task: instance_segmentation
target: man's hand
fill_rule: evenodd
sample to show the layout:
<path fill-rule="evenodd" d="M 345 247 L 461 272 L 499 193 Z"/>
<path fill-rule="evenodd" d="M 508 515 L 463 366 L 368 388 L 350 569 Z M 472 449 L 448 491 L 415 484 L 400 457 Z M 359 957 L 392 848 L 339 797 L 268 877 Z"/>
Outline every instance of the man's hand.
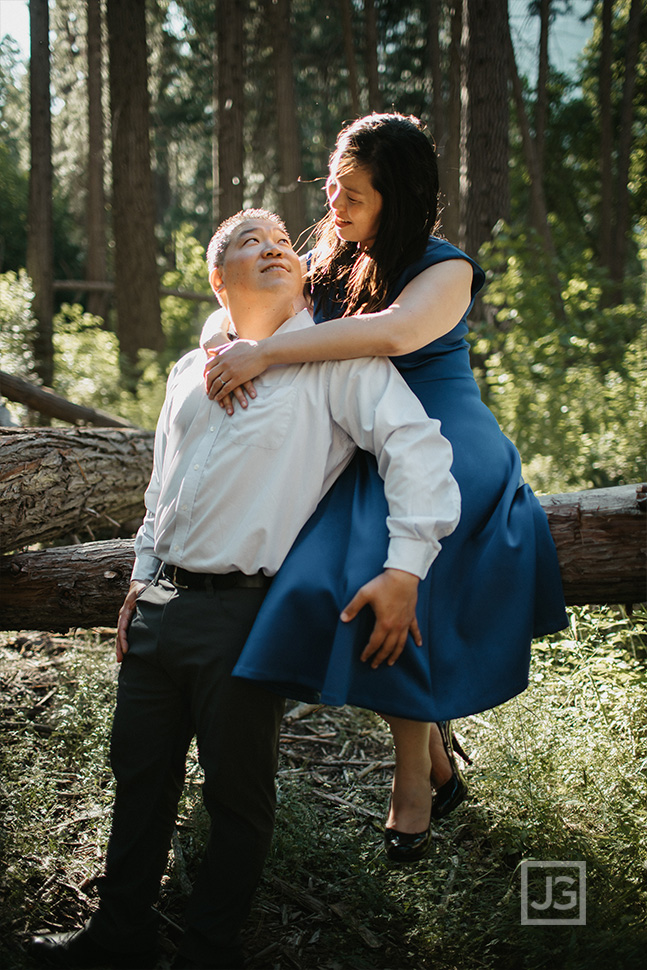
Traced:
<path fill-rule="evenodd" d="M 129 590 L 122 606 L 119 612 L 116 643 L 116 658 L 118 663 L 122 662 L 129 648 L 127 637 L 127 631 L 131 621 L 135 609 L 136 601 L 141 592 L 146 588 L 148 584 L 142 581 L 133 580 L 130 584 Z"/>
<path fill-rule="evenodd" d="M 419 578 L 413 574 L 397 569 L 386 569 L 383 573 L 371 580 L 361 588 L 342 612 L 341 619 L 345 622 L 352 620 L 365 605 L 369 604 L 375 613 L 376 621 L 370 639 L 361 656 L 361 661 L 371 660 L 371 668 L 376 669 L 385 659 L 389 666 L 394 665 L 404 648 L 408 633 L 411 632 L 415 643 L 421 647 L 422 640 L 415 613 Z"/>

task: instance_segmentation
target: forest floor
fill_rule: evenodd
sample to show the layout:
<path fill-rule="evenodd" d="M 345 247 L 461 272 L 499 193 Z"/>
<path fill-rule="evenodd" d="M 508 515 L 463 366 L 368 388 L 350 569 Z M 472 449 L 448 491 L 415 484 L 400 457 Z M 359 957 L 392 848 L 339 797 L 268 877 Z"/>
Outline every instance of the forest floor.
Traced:
<path fill-rule="evenodd" d="M 647 939 L 647 613 L 608 609 L 590 613 L 573 610 L 570 629 L 535 645 L 531 684 L 526 693 L 497 709 L 456 722 L 456 730 L 475 763 L 466 770 L 471 799 L 435 828 L 429 857 L 409 867 L 389 865 L 381 844 L 393 762 L 388 734 L 379 717 L 357 709 L 311 708 L 289 702 L 282 733 L 276 834 L 244 937 L 250 970 L 552 970 L 632 970 L 644 965 Z M 116 680 L 112 630 L 100 629 L 60 635 L 21 632 L 0 635 L 1 780 L 0 903 L 0 968 L 30 970 L 26 944 L 35 931 L 79 927 L 96 905 L 95 883 L 103 864 L 113 790 L 108 760 L 108 740 Z M 160 969 L 169 965 L 181 934 L 182 912 L 208 824 L 200 800 L 201 772 L 192 750 L 185 793 L 158 906 L 164 931 Z M 572 910 L 550 909 L 551 925 L 521 922 L 523 860 L 559 862 L 558 868 L 526 867 L 528 901 L 543 901 L 551 874 L 577 878 L 576 862 L 586 863 L 586 886 L 573 882 Z M 566 922 L 580 917 L 586 900 L 585 923 Z"/>

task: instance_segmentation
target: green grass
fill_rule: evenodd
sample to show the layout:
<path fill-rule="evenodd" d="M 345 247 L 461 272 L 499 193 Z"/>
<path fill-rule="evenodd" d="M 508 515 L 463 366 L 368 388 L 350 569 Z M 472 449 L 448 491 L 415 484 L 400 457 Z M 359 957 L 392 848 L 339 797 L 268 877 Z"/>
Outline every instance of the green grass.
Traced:
<path fill-rule="evenodd" d="M 411 867 L 390 866 L 381 850 L 381 821 L 388 800 L 391 748 L 382 720 L 365 711 L 324 709 L 285 725 L 275 841 L 246 931 L 250 967 L 374 970 L 554 970 L 631 970 L 643 965 L 647 945 L 647 615 L 643 609 L 628 618 L 621 609 L 573 610 L 568 631 L 535 644 L 531 685 L 523 695 L 498 708 L 456 723 L 475 764 L 466 771 L 471 799 L 437 828 L 429 858 Z M 2 841 L 0 847 L 0 967 L 30 968 L 23 944 L 36 929 L 78 926 L 96 904 L 91 881 L 100 872 L 109 825 L 112 785 L 107 749 L 115 682 L 112 645 L 102 631 L 88 631 L 69 638 L 40 635 L 6 636 L 0 649 Z M 521 861 L 586 861 L 587 922 L 585 926 L 520 925 Z M 186 894 L 208 823 L 200 803 L 200 773 L 194 759 L 181 809 L 179 835 L 159 901 L 168 940 L 164 957 L 171 958 Z"/>

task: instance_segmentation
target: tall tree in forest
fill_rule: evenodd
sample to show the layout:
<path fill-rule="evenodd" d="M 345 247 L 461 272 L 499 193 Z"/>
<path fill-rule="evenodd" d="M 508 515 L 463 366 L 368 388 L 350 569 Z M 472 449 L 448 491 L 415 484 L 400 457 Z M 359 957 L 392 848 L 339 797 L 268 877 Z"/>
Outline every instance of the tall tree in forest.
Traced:
<path fill-rule="evenodd" d="M 360 106 L 359 85 L 356 56 L 355 56 L 354 37 L 351 0 L 339 0 L 346 64 L 348 75 L 348 83 L 352 116 L 357 117 L 360 113 Z"/>
<path fill-rule="evenodd" d="M 429 112 L 432 132 L 436 146 L 444 161 L 445 129 L 442 83 L 443 73 L 441 61 L 440 28 L 440 14 L 441 4 L 440 0 L 428 0 L 428 23 L 427 58 L 431 92 Z M 443 168 L 443 163 L 439 161 L 439 169 Z"/>
<path fill-rule="evenodd" d="M 30 161 L 27 247 L 26 264 L 34 289 L 33 313 L 38 323 L 34 344 L 34 353 L 37 372 L 46 386 L 51 386 L 53 377 L 53 273 L 52 146 L 50 100 L 49 0 L 29 0 L 30 24 Z"/>
<path fill-rule="evenodd" d="M 228 217 L 243 207 L 243 135 L 244 115 L 243 92 L 244 54 L 244 17 L 246 6 L 245 0 L 218 0 L 216 10 L 217 23 L 218 75 L 218 169 L 219 203 L 218 221 Z"/>
<path fill-rule="evenodd" d="M 539 161 L 536 139 L 532 135 L 523 96 L 523 90 L 517 67 L 514 49 L 508 23 L 504 37 L 504 52 L 506 50 L 519 128 L 521 133 L 523 151 L 530 183 L 530 202 L 532 222 L 541 241 L 546 263 L 546 275 L 550 283 L 551 298 L 555 319 L 565 322 L 565 311 L 561 293 L 562 287 L 557 271 L 557 257 L 549 221 L 541 167 Z"/>
<path fill-rule="evenodd" d="M 442 216 L 443 230 L 448 239 L 458 246 L 462 241 L 461 212 L 461 158 L 464 154 L 463 146 L 466 120 L 462 105 L 463 99 L 461 93 L 465 78 L 466 68 L 462 54 L 463 12 L 463 0 L 449 0 L 450 34 L 448 57 L 448 97 L 444 143 L 440 149 L 439 166 L 441 196 L 444 201 Z"/>
<path fill-rule="evenodd" d="M 279 210 L 285 221 L 289 232 L 294 242 L 305 227 L 305 210 L 302 189 L 299 183 L 301 172 L 301 150 L 296 107 L 293 67 L 293 51 L 291 29 L 291 0 L 276 0 L 270 6 L 274 55 L 279 166 Z"/>
<path fill-rule="evenodd" d="M 602 266 L 609 266 L 611 257 L 612 240 L 613 196 L 613 150 L 614 144 L 612 102 L 612 71 L 613 49 L 612 26 L 614 0 L 603 0 L 601 16 L 601 42 L 598 75 L 598 93 L 600 120 L 600 211 L 598 241 L 599 257 Z"/>
<path fill-rule="evenodd" d="M 540 177 L 543 184 L 544 174 L 545 135 L 548 109 L 548 84 L 549 64 L 548 45 L 551 15 L 551 0 L 539 0 L 540 34 L 537 89 L 536 93 L 534 126 L 537 163 Z"/>
<path fill-rule="evenodd" d="M 618 303 L 622 301 L 630 217 L 629 200 L 629 175 L 631 151 L 633 136 L 634 93 L 640 41 L 640 21 L 643 14 L 642 0 L 632 0 L 626 30 L 626 38 L 624 56 L 624 78 L 618 128 L 615 220 L 609 266 L 611 279 L 614 285 L 614 298 Z"/>
<path fill-rule="evenodd" d="M 467 142 L 468 185 L 465 220 L 466 230 L 465 246 L 469 255 L 476 256 L 482 243 L 490 238 L 491 232 L 497 221 L 508 217 L 510 200 L 508 175 L 509 135 L 508 81 L 509 69 L 507 57 L 501 55 L 501 39 L 509 31 L 507 0 L 464 0 L 464 15 L 467 28 L 467 75 L 468 95 Z"/>
<path fill-rule="evenodd" d="M 139 350 L 144 348 L 159 349 L 164 345 L 161 325 L 159 285 L 156 256 L 154 197 L 150 163 L 149 108 L 145 6 L 144 2 L 133 3 L 129 0 L 107 0 L 107 18 L 109 43 L 113 189 L 112 204 L 115 247 L 115 289 L 120 349 L 124 362 L 124 377 L 134 379 Z"/>
<path fill-rule="evenodd" d="M 368 87 L 368 107 L 371 112 L 379 112 L 382 108 L 382 99 L 379 82 L 378 55 L 378 36 L 375 0 L 364 0 L 366 55 L 366 68 Z"/>
<path fill-rule="evenodd" d="M 101 2 L 86 0 L 87 22 L 87 79 L 88 101 L 88 169 L 87 204 L 87 246 L 86 279 L 90 281 L 102 281 L 107 279 L 106 252 L 106 213 L 104 183 L 104 128 L 102 62 L 102 11 Z M 105 318 L 107 310 L 107 296 L 98 292 L 89 292 L 87 305 L 89 312 Z"/>

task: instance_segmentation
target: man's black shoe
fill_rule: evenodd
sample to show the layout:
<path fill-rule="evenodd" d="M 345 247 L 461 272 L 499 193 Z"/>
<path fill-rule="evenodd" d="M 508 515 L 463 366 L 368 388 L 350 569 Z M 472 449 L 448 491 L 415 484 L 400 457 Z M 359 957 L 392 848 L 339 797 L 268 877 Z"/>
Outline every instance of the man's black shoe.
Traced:
<path fill-rule="evenodd" d="M 93 939 L 85 927 L 75 931 L 35 936 L 29 946 L 29 953 L 36 961 L 53 967 L 64 968 L 68 970 L 94 970 L 100 968 L 107 970 L 150 970 L 156 966 L 157 954 L 151 950 L 132 953 L 121 953 L 106 949 Z"/>

